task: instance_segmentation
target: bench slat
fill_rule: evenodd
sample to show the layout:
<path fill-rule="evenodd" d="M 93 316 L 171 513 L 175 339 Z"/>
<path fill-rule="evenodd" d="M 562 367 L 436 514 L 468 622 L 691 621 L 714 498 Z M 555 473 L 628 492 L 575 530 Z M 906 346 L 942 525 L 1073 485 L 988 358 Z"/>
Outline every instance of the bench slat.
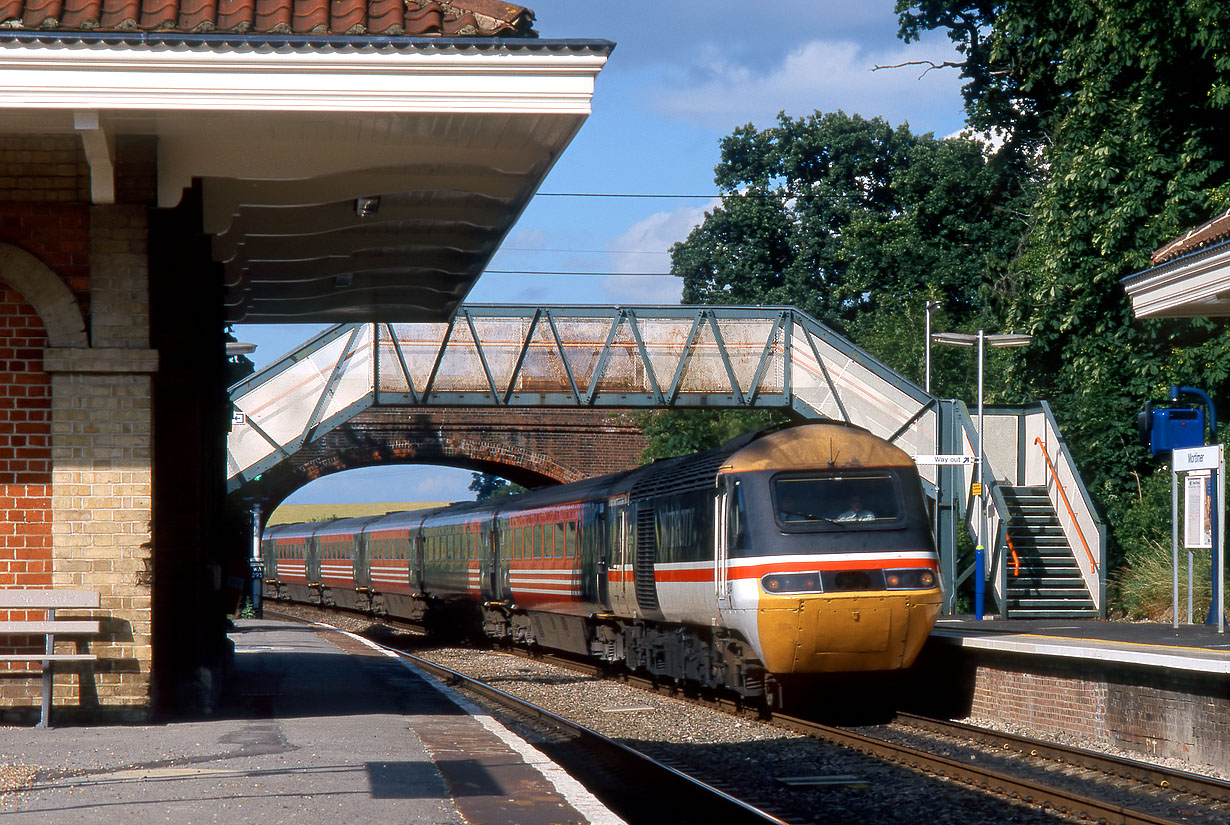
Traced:
<path fill-rule="evenodd" d="M 100 623 L 96 620 L 62 620 L 58 621 L 0 621 L 0 634 L 29 635 L 42 635 L 51 634 L 55 635 L 72 634 L 98 634 L 100 630 Z"/>
<path fill-rule="evenodd" d="M 0 590 L 0 609 L 26 609 L 97 608 L 101 605 L 98 591 L 45 589 Z"/>
<path fill-rule="evenodd" d="M 4 654 L 0 654 L 0 661 L 5 661 L 18 662 L 23 661 L 28 662 L 51 661 L 93 661 L 97 658 L 95 654 Z"/>

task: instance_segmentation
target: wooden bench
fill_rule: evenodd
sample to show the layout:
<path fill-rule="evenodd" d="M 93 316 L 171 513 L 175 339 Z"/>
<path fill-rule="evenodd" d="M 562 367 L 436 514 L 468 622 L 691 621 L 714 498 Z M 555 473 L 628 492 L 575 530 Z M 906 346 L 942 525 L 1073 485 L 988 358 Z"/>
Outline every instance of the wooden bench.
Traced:
<path fill-rule="evenodd" d="M 95 591 L 44 589 L 0 589 L 0 610 L 41 611 L 45 613 L 46 619 L 20 621 L 0 620 L 0 636 L 33 636 L 42 635 L 46 638 L 44 653 L 12 654 L 0 654 L 0 661 L 17 662 L 42 662 L 42 701 L 39 727 L 48 727 L 52 702 L 53 662 L 94 661 L 97 655 L 91 653 L 54 654 L 54 637 L 58 635 L 97 635 L 100 631 L 99 620 L 55 620 L 56 609 L 99 609 L 101 596 Z"/>

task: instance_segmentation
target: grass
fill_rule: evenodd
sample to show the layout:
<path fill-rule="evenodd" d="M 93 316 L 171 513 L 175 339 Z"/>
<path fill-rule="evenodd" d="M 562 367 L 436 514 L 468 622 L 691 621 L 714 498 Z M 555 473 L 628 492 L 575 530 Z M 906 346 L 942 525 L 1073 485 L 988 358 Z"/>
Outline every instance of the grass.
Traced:
<path fill-rule="evenodd" d="M 1128 618 L 1173 621 L 1173 559 L 1171 546 L 1148 538 L 1125 552 L 1125 563 L 1113 579 L 1118 593 L 1118 604 Z M 1193 621 L 1202 622 L 1208 611 L 1212 592 L 1209 555 L 1207 551 L 1196 551 L 1193 567 Z M 1187 551 L 1180 547 L 1179 560 L 1179 619 L 1185 620 L 1188 595 L 1187 566 Z"/>
<path fill-rule="evenodd" d="M 384 503 L 280 505 L 274 512 L 268 522 L 268 527 L 279 524 L 331 520 L 343 518 L 384 515 L 391 512 L 420 510 L 446 505 L 451 502 L 388 502 Z"/>

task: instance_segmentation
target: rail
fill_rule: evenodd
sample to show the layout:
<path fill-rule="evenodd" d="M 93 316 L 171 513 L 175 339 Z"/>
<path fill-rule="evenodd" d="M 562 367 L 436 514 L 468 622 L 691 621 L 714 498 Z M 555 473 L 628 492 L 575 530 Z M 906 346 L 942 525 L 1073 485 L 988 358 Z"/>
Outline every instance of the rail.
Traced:
<path fill-rule="evenodd" d="M 1011 557 L 1013 568 L 1013 576 L 1020 576 L 1020 560 L 1012 541 L 1011 535 L 1006 532 L 1005 538 Z"/>
<path fill-rule="evenodd" d="M 1075 512 L 1067 496 L 1058 474 L 1046 450 L 1045 443 L 1039 435 L 1033 442 L 1041 450 L 1051 477 L 1054 482 L 1059 495 L 1064 504 L 1070 519 L 1075 528 L 1092 569 L 1096 572 L 1099 565 L 1090 549 L 1083 530 L 1081 528 Z"/>

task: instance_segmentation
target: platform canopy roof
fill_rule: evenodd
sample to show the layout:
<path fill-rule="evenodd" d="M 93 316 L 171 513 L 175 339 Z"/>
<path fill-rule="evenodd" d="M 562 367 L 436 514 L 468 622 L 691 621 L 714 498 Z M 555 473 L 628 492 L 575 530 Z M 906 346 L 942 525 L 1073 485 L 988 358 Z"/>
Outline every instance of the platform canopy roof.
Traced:
<path fill-rule="evenodd" d="M 1153 267 L 1125 278 L 1122 282 L 1132 301 L 1135 315 L 1140 318 L 1189 317 L 1230 317 L 1230 210 L 1157 250 L 1152 255 Z"/>
<path fill-rule="evenodd" d="M 212 256 L 224 272 L 228 320 L 250 322 L 425 321 L 447 319 L 473 285 L 507 232 L 590 112 L 595 80 L 614 45 L 606 40 L 539 40 L 530 10 L 495 0 L 163 0 L 0 0 L 0 136 L 79 135 L 89 167 L 93 203 L 114 203 L 135 151 L 145 148 L 145 167 L 156 171 L 156 206 L 175 208 L 190 190 L 201 202 L 203 232 L 211 236 Z"/>

